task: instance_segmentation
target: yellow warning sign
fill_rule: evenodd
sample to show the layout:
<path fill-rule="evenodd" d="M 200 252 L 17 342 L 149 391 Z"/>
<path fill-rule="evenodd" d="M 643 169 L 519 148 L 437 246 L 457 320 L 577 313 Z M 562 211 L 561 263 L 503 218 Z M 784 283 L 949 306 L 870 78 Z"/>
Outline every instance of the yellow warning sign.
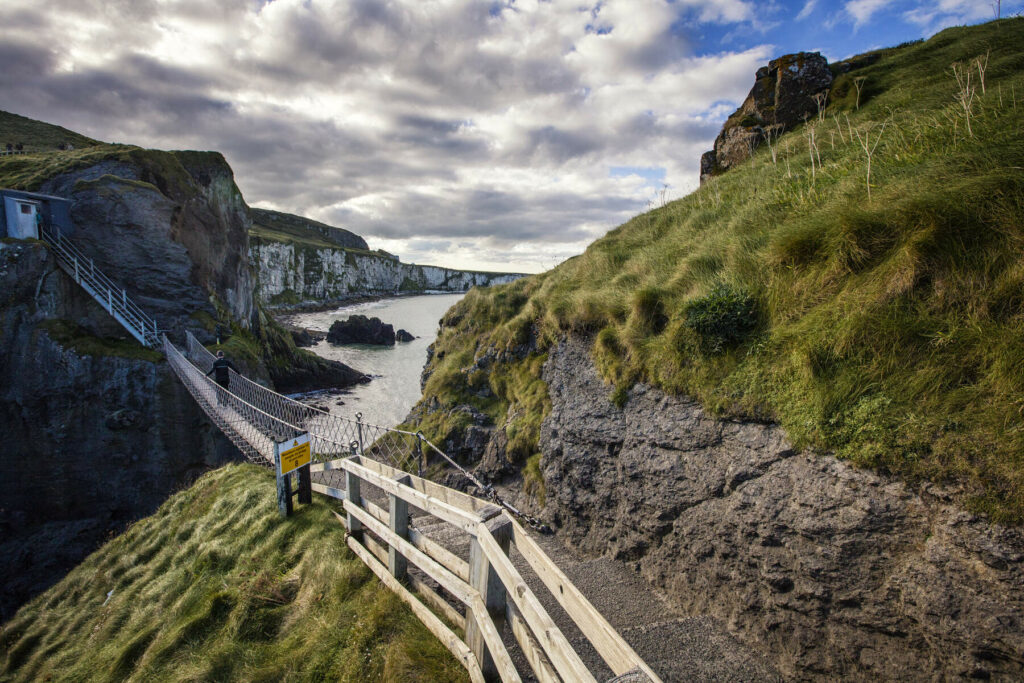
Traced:
<path fill-rule="evenodd" d="M 281 474 L 286 474 L 311 462 L 311 448 L 308 434 L 304 434 L 291 440 L 278 444 L 280 461 L 280 470 Z"/>

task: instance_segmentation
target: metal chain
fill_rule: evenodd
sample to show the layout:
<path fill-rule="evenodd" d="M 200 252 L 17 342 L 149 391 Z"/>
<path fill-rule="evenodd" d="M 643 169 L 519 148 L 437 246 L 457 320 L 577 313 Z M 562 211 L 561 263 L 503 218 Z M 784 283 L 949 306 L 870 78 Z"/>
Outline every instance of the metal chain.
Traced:
<path fill-rule="evenodd" d="M 502 497 L 492 485 L 483 483 L 474 475 L 460 465 L 425 437 L 421 432 L 417 432 L 417 436 L 426 444 L 477 487 L 486 497 L 518 518 L 526 524 L 541 533 L 546 534 L 552 533 L 551 528 L 538 518 L 520 510 Z"/>

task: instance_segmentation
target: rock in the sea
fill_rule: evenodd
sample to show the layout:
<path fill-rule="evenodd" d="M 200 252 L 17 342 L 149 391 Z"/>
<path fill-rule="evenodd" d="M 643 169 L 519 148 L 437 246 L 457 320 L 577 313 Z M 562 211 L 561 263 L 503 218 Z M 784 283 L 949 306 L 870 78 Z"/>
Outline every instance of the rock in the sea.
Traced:
<path fill-rule="evenodd" d="M 755 84 L 739 109 L 729 117 L 715 141 L 713 150 L 705 153 L 700 160 L 700 178 L 702 183 L 709 177 L 727 170 L 751 156 L 769 131 L 778 134 L 790 129 L 817 113 L 818 105 L 815 98 L 829 89 L 834 79 L 827 61 L 820 53 L 801 52 L 780 57 L 757 71 Z"/>
<path fill-rule="evenodd" d="M 392 325 L 384 323 L 377 317 L 369 318 L 363 315 L 352 315 L 346 321 L 338 320 L 333 323 L 327 335 L 328 342 L 335 344 L 360 344 L 383 345 L 391 346 L 395 344 L 395 333 Z"/>
<path fill-rule="evenodd" d="M 403 329 L 399 329 L 396 333 L 396 341 L 401 342 L 412 342 L 415 338 L 412 334 Z"/>
<path fill-rule="evenodd" d="M 324 339 L 323 333 L 316 333 L 301 327 L 286 325 L 286 328 L 290 334 L 296 346 L 302 348 L 312 347 L 318 342 Z"/>

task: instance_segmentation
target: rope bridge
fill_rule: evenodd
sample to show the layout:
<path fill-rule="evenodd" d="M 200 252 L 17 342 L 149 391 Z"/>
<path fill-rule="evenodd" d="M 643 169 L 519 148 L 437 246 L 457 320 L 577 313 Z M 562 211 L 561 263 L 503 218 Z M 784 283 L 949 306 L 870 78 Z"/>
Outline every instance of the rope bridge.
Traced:
<path fill-rule="evenodd" d="M 282 395 L 233 371 L 226 390 L 207 376 L 216 358 L 190 333 L 186 334 L 186 352 L 182 352 L 131 299 L 59 233 L 42 235 L 55 250 L 60 266 L 144 345 L 162 348 L 170 367 L 202 409 L 252 463 L 274 467 L 276 446 L 305 432 L 311 441 L 313 490 L 342 501 L 345 513 L 337 517 L 347 530 L 346 543 L 460 661 L 475 683 L 491 680 L 521 682 L 520 670 L 542 681 L 596 681 L 595 672 L 614 681 L 658 682 L 659 678 L 508 512 L 524 517 L 494 493 L 488 502 L 408 473 L 414 464 L 422 475 L 423 456 L 431 451 L 452 464 L 484 491 L 491 492 L 420 433 L 373 425 L 335 415 Z M 534 587 L 546 590 L 560 611 L 561 621 L 582 635 L 571 643 L 534 592 Z M 599 658 L 585 663 L 575 647 L 589 647 Z M 523 572 L 537 576 L 527 584 Z"/>

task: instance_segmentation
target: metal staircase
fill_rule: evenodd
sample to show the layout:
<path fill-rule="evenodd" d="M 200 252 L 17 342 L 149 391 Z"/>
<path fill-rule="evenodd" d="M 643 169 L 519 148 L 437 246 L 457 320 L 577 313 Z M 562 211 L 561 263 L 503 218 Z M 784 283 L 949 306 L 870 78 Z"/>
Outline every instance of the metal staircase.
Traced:
<path fill-rule="evenodd" d="M 128 297 L 126 290 L 115 283 L 94 265 L 93 259 L 87 257 L 68 239 L 63 236 L 59 229 L 51 226 L 40 228 L 40 238 L 51 246 L 60 266 L 79 284 L 138 341 L 145 346 L 160 349 L 162 345 L 156 322 Z"/>

